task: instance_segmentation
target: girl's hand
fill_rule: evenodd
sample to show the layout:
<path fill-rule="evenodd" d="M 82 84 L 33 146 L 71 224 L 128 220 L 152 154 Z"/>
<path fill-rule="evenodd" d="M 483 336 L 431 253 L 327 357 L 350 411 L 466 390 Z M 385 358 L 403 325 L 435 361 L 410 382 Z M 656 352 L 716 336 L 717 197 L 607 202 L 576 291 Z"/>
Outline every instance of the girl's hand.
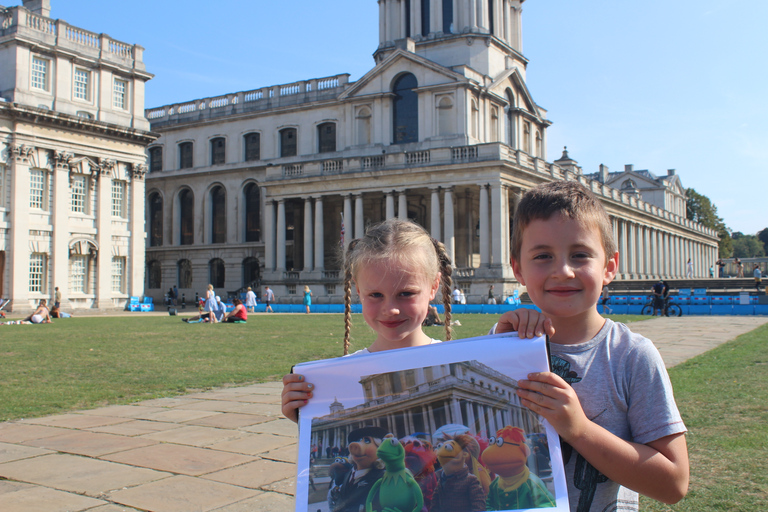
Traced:
<path fill-rule="evenodd" d="M 282 411 L 283 415 L 294 422 L 298 422 L 298 408 L 304 406 L 313 395 L 312 391 L 314 387 L 312 384 L 305 382 L 303 375 L 295 374 L 288 374 L 283 377 L 284 388 L 281 395 L 282 401 Z"/>
<path fill-rule="evenodd" d="M 521 399 L 522 404 L 549 421 L 564 441 L 570 443 L 586 432 L 590 422 L 584 413 L 577 395 L 571 386 L 560 377 L 552 372 L 529 373 L 528 380 L 519 380 L 517 394 Z"/>
<path fill-rule="evenodd" d="M 551 320 L 540 312 L 532 309 L 522 308 L 506 312 L 500 317 L 494 333 L 512 332 L 517 331 L 520 338 L 532 338 L 538 336 L 547 335 L 551 337 L 555 332 Z"/>

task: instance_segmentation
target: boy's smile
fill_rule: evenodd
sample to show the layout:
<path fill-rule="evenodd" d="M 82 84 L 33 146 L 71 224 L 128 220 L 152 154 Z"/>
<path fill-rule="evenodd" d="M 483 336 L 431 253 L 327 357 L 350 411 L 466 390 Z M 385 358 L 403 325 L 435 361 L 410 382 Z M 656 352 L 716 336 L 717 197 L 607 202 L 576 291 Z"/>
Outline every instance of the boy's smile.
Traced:
<path fill-rule="evenodd" d="M 524 229 L 519 261 L 512 260 L 513 269 L 518 280 L 527 287 L 527 291 L 534 304 L 552 319 L 556 332 L 560 323 L 560 335 L 569 333 L 581 335 L 596 334 L 604 323 L 595 306 L 604 285 L 610 283 L 617 271 L 618 252 L 607 259 L 599 230 L 593 225 L 568 218 L 557 212 L 546 220 L 533 220 Z M 587 341 L 581 339 L 572 342 Z"/>

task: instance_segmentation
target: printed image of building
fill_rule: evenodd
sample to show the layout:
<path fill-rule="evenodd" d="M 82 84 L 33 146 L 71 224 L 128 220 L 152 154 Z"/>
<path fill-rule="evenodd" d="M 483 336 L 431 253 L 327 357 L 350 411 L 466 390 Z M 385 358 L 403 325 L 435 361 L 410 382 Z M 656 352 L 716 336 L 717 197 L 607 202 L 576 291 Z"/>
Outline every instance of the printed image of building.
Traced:
<path fill-rule="evenodd" d="M 375 66 L 356 82 L 342 74 L 148 108 L 146 115 L 159 138 L 148 148 L 147 203 L 147 294 L 159 299 L 173 284 L 189 297 L 211 285 L 232 293 L 246 286 L 270 285 L 281 301 L 300 300 L 301 285 L 311 285 L 318 302 L 341 302 L 339 245 L 363 234 L 366 226 L 394 216 L 416 220 L 446 245 L 456 267 L 454 278 L 471 303 L 478 301 L 492 284 L 504 297 L 519 287 L 509 264 L 509 241 L 514 209 L 522 193 L 535 185 L 552 180 L 580 180 L 600 198 L 610 215 L 622 254 L 619 278 L 683 277 L 688 256 L 695 260 L 695 276 L 704 276 L 717 255 L 717 233 L 687 220 L 677 204 L 668 206 L 586 176 L 571 157 L 551 162 L 546 161 L 549 117 L 526 84 L 527 65 L 521 35 L 523 0 L 450 0 L 426 2 L 379 0 L 379 45 L 374 54 Z"/>
<path fill-rule="evenodd" d="M 129 295 L 142 295 L 144 290 L 146 146 L 155 139 L 144 116 L 144 86 L 153 77 L 144 68 L 142 46 L 127 44 L 50 17 L 50 0 L 23 0 L 23 6 L 0 7 L 0 295 L 13 300 L 12 308 L 22 312 L 36 305 L 40 299 L 51 299 L 57 286 L 62 293 L 62 308 L 86 308 L 109 309 L 124 307 Z"/>
<path fill-rule="evenodd" d="M 346 409 L 341 401 L 335 400 L 330 406 L 328 415 L 314 418 L 312 422 L 312 444 L 328 447 L 344 447 L 350 431 L 370 424 L 381 427 L 399 438 L 420 433 L 430 437 L 444 425 L 462 425 L 468 427 L 471 434 L 486 438 L 495 435 L 498 430 L 507 425 L 520 427 L 528 434 L 543 433 L 543 428 L 537 416 L 522 405 L 516 392 L 518 382 L 477 361 L 469 361 L 361 377 L 360 383 L 365 402 Z"/>

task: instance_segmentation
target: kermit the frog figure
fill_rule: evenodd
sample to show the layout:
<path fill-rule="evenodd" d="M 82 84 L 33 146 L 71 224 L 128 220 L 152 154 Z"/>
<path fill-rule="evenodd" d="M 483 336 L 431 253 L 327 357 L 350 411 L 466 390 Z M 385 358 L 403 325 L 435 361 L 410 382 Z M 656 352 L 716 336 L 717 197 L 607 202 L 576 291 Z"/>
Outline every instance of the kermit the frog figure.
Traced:
<path fill-rule="evenodd" d="M 421 512 L 423 507 L 423 498 L 421 490 L 410 471 L 405 468 L 405 449 L 398 439 L 391 434 L 387 434 L 378 448 L 377 456 L 385 465 L 384 475 L 375 483 L 368 495 L 366 502 L 366 512 Z"/>

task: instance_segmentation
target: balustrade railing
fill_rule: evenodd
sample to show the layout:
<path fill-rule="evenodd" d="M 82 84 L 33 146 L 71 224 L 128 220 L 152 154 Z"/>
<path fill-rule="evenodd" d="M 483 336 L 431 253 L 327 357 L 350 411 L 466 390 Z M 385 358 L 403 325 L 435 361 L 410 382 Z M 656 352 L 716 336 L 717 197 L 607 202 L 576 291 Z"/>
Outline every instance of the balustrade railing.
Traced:
<path fill-rule="evenodd" d="M 343 171 L 343 162 L 342 158 L 337 160 L 328 160 L 322 162 L 322 170 L 323 174 L 337 174 Z"/>

